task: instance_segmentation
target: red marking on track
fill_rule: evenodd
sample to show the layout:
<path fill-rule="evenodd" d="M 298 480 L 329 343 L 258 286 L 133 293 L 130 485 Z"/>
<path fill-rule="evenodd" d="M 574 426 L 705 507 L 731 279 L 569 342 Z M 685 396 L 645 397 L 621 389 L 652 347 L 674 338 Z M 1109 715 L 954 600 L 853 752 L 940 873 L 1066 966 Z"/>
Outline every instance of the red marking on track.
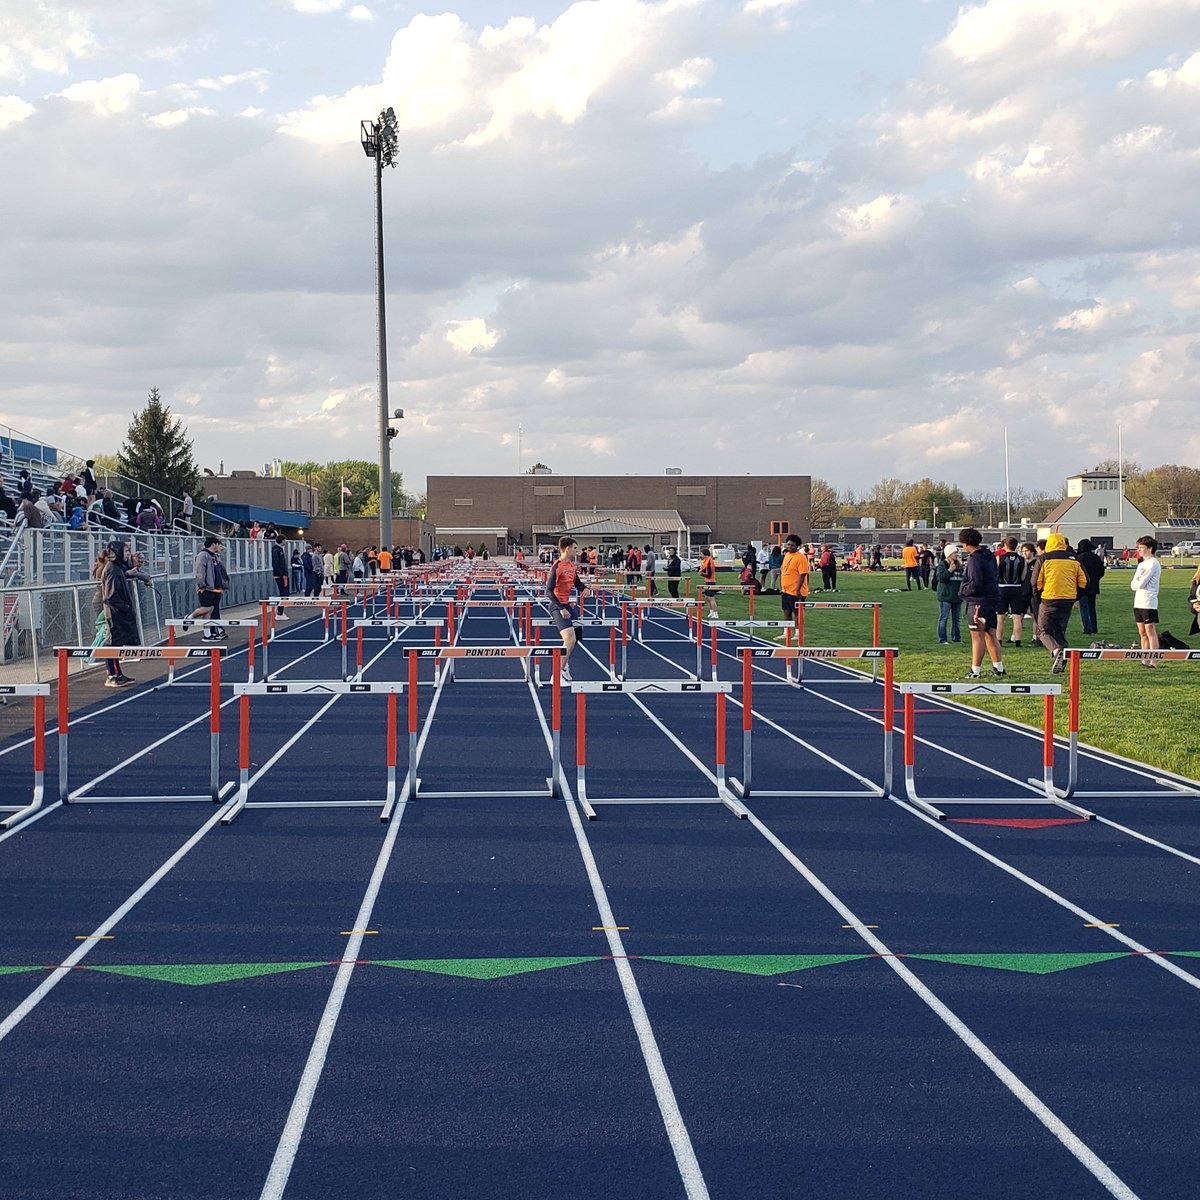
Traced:
<path fill-rule="evenodd" d="M 1086 818 L 963 818 L 949 818 L 956 823 L 962 823 L 1009 827 L 1023 829 L 1041 829 L 1056 826 L 1080 823 L 1086 823 Z"/>
<path fill-rule="evenodd" d="M 90 964 L 46 964 L 43 969 L 50 970 L 68 969 L 69 970 L 87 970 L 91 969 Z"/>

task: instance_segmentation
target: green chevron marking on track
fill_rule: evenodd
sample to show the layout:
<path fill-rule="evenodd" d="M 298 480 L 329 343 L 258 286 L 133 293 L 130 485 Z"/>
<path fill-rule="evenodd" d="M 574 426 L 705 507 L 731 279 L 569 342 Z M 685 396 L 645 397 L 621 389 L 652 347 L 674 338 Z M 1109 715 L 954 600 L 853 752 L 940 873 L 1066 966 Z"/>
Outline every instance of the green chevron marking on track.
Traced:
<path fill-rule="evenodd" d="M 777 955 L 710 955 L 688 956 L 664 955 L 642 955 L 643 959 L 686 966 L 761 976 L 772 976 L 819 967 L 863 960 L 871 956 L 863 954 L 827 954 Z"/>
<path fill-rule="evenodd" d="M 192 986 L 198 986 L 303 970 L 328 965 L 328 961 L 305 961 L 299 962 L 144 965 L 95 965 L 90 970 L 124 976 Z"/>
<path fill-rule="evenodd" d="M 7 975 L 33 972 L 44 969 L 36 966 L 0 966 L 0 975 Z"/>
<path fill-rule="evenodd" d="M 1036 974 L 1049 974 L 1129 956 L 1127 952 L 1102 952 L 1098 953 L 1016 953 L 1000 954 L 992 953 L 936 954 L 915 953 L 907 954 L 907 958 L 997 969 L 1009 971 Z"/>
<path fill-rule="evenodd" d="M 577 957 L 478 958 L 405 960 L 372 960 L 372 965 L 483 980 L 492 980 L 529 973 L 599 961 L 597 956 Z"/>

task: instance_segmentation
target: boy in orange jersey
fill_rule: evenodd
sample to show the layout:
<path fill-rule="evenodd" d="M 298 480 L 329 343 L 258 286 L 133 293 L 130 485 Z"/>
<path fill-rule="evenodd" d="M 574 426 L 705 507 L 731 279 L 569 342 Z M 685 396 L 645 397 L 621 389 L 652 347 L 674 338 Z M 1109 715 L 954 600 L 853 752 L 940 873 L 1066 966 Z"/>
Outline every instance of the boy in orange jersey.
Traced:
<path fill-rule="evenodd" d="M 808 557 L 801 548 L 800 539 L 795 535 L 789 535 L 785 542 L 785 549 L 780 577 L 780 585 L 782 610 L 786 619 L 795 620 L 796 611 L 808 594 L 808 580 L 811 568 Z"/>
<path fill-rule="evenodd" d="M 708 620 L 720 620 L 717 604 L 717 593 L 716 588 L 717 570 L 711 546 L 706 548 L 699 570 L 704 586 L 701 592 L 708 602 Z"/>
<path fill-rule="evenodd" d="M 575 623 L 581 617 L 581 608 L 587 589 L 575 559 L 576 540 L 565 535 L 559 538 L 559 559 L 551 566 L 546 585 L 546 593 L 549 604 L 549 614 L 562 639 L 564 650 L 561 676 L 562 682 L 570 682 L 569 659 L 582 632 L 576 630 Z M 571 594 L 573 589 L 577 592 L 579 604 L 571 604 Z"/>

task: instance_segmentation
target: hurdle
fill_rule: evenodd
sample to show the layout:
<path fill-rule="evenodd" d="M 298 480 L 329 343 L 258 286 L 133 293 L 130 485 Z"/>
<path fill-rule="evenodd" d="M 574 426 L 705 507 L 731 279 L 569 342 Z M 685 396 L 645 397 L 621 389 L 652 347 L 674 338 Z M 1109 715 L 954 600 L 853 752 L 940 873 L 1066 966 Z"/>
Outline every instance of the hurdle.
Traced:
<path fill-rule="evenodd" d="M 163 621 L 168 631 L 167 646 L 176 646 L 176 628 L 183 634 L 194 628 L 206 627 L 237 628 L 245 627 L 250 630 L 247 645 L 248 667 L 247 682 L 254 682 L 257 632 L 260 624 L 256 621 L 245 619 L 227 619 L 186 618 Z M 167 686 L 174 686 L 176 668 L 175 659 L 168 660 Z M 263 677 L 267 675 L 267 647 L 265 639 L 262 650 L 263 656 Z"/>
<path fill-rule="evenodd" d="M 205 801 L 222 802 L 235 785 L 231 782 L 222 789 L 220 781 L 221 697 L 221 658 L 224 646 L 201 647 L 161 646 L 151 647 L 55 647 L 58 666 L 58 724 L 57 737 L 58 759 L 58 792 L 61 803 L 118 803 Z M 133 796 L 126 795 L 102 796 L 92 795 L 93 781 L 71 793 L 69 783 L 69 660 L 90 657 L 102 660 L 116 659 L 131 661 L 159 659 L 165 660 L 208 659 L 210 666 L 209 696 L 210 760 L 209 792 L 205 794 Z"/>
<path fill-rule="evenodd" d="M 679 600 L 653 598 L 622 601 L 621 606 L 623 631 L 627 609 L 633 609 L 634 630 L 635 640 L 642 644 L 645 609 L 649 608 L 682 609 L 689 624 L 689 637 L 692 624 L 695 621 L 695 636 L 696 664 L 692 677 L 696 682 L 701 679 L 703 672 L 703 661 L 704 643 L 701 612 L 700 614 L 701 601 L 697 599 Z"/>
<path fill-rule="evenodd" d="M 301 809 L 361 807 L 381 807 L 381 820 L 386 820 L 396 802 L 397 754 L 397 695 L 404 693 L 408 685 L 404 682 L 291 681 L 280 683 L 240 683 L 233 686 L 234 695 L 239 698 L 239 776 L 236 796 L 221 816 L 221 825 L 228 825 L 243 811 L 250 808 L 278 808 Z M 308 800 L 252 801 L 249 797 L 251 785 L 249 775 L 251 761 L 250 738 L 250 698 L 254 696 L 281 695 L 334 696 L 381 694 L 387 695 L 387 786 L 384 800 Z"/>
<path fill-rule="evenodd" d="M 792 621 L 781 619 L 721 619 L 704 621 L 710 631 L 710 643 L 711 653 L 710 658 L 711 676 L 715 681 L 718 677 L 718 638 L 720 629 L 730 629 L 735 630 L 767 628 L 783 628 L 789 630 L 795 626 Z M 786 683 L 792 683 L 790 663 L 789 662 L 785 679 Z M 745 634 L 749 640 L 754 638 L 755 634 Z"/>
<path fill-rule="evenodd" d="M 1061 684 L 1004 684 L 980 680 L 960 683 L 900 683 L 899 689 L 903 697 L 904 717 L 904 757 L 905 791 L 908 800 L 924 812 L 940 820 L 946 819 L 946 813 L 918 795 L 915 780 L 915 695 L 927 695 L 941 697 L 957 695 L 984 696 L 1043 696 L 1043 776 L 1041 780 L 1031 780 L 1031 785 L 1042 788 L 1043 794 L 1037 796 L 948 798 L 940 802 L 958 805 L 1033 805 L 1050 803 L 1086 819 L 1094 819 L 1095 813 L 1069 803 L 1058 794 L 1053 781 L 1054 753 L 1054 721 L 1055 697 L 1061 694 Z"/>
<path fill-rule="evenodd" d="M 795 625 L 798 645 L 805 645 L 805 610 L 811 609 L 815 610 L 872 611 L 872 646 L 880 646 L 882 602 L 814 601 L 805 601 L 797 607 Z M 871 682 L 877 681 L 878 659 L 873 664 Z M 786 644 L 790 644 L 790 631 L 785 630 Z M 838 681 L 848 683 L 866 682 L 854 679 Z"/>
<path fill-rule="evenodd" d="M 353 626 L 355 633 L 355 670 L 351 675 L 348 665 L 348 648 L 346 639 L 342 639 L 342 678 L 360 680 L 364 669 L 364 628 L 384 628 L 392 631 L 384 641 L 395 642 L 399 640 L 400 631 L 412 628 L 432 628 L 434 632 L 434 645 L 440 647 L 442 634 L 443 620 L 439 618 L 390 618 L 361 618 L 354 621 Z"/>
<path fill-rule="evenodd" d="M 732 683 L 726 681 L 686 680 L 575 681 L 570 686 L 576 698 L 576 799 L 589 820 L 597 819 L 594 805 L 715 804 L 722 804 L 741 819 L 745 819 L 749 813 L 728 790 L 726 774 L 726 697 L 733 689 Z M 605 798 L 588 797 L 586 778 L 587 759 L 586 719 L 587 695 L 592 694 L 652 695 L 710 693 L 716 696 L 714 773 L 716 780 L 715 794 L 710 796 L 682 797 L 639 797 Z"/>
<path fill-rule="evenodd" d="M 0 820 L 0 830 L 12 828 L 37 812 L 43 803 L 45 792 L 45 720 L 46 700 L 50 691 L 50 684 L 36 683 L 32 684 L 0 685 L 0 698 L 31 696 L 34 702 L 33 737 L 33 779 L 31 800 L 25 805 L 0 804 L 0 813 L 9 813 L 7 817 Z"/>
<path fill-rule="evenodd" d="M 607 629 L 609 634 L 609 671 L 610 679 L 617 680 L 625 677 L 627 665 L 627 638 L 618 618 L 583 618 L 573 624 L 576 629 Z M 550 618 L 534 618 L 530 616 L 526 620 L 526 629 L 536 630 L 534 645 L 540 645 L 540 631 L 544 628 L 558 628 Z M 534 681 L 536 686 L 541 687 L 542 683 L 539 669 L 541 659 L 534 659 Z M 617 670 L 617 649 L 619 639 L 620 645 L 620 671 Z M 618 639 L 617 632 L 620 627 L 622 636 Z"/>
<path fill-rule="evenodd" d="M 1069 691 L 1068 752 L 1068 776 L 1065 788 L 1056 788 L 1056 793 L 1062 800 L 1073 797 L 1098 798 L 1136 797 L 1141 798 L 1162 797 L 1163 793 L 1146 788 L 1125 790 L 1079 790 L 1081 665 L 1085 661 L 1165 661 L 1200 662 L 1200 650 L 1067 649 Z M 1154 784 L 1169 789 L 1171 795 L 1200 797 L 1200 786 L 1181 777 L 1172 778 L 1165 775 L 1151 775 Z"/>
<path fill-rule="evenodd" d="M 517 798 L 529 797 L 561 798 L 561 671 L 563 652 L 561 647 L 502 646 L 461 646 L 412 648 L 408 649 L 410 690 L 409 725 L 411 750 L 409 784 L 410 797 L 431 799 L 490 797 Z M 547 790 L 525 790 L 444 791 L 432 792 L 421 791 L 421 781 L 416 774 L 417 680 L 416 665 L 419 658 L 443 660 L 450 666 L 456 659 L 472 659 L 521 658 L 525 660 L 525 678 L 528 682 L 529 659 L 550 658 L 552 694 L 551 717 L 551 774 L 546 778 Z M 453 677 L 443 666 L 439 686 L 443 686 Z"/>
<path fill-rule="evenodd" d="M 894 661 L 900 651 L 894 647 L 778 647 L 746 646 L 739 649 L 742 661 L 742 746 L 743 754 L 742 777 L 730 779 L 730 790 L 743 799 L 752 795 L 782 797 L 864 797 L 885 798 L 891 794 L 893 781 L 894 689 Z M 807 658 L 826 660 L 867 659 L 882 660 L 884 664 L 884 700 L 882 758 L 882 786 L 864 780 L 865 790 L 752 790 L 753 688 L 753 669 L 755 661 L 766 658 L 800 662 Z"/>

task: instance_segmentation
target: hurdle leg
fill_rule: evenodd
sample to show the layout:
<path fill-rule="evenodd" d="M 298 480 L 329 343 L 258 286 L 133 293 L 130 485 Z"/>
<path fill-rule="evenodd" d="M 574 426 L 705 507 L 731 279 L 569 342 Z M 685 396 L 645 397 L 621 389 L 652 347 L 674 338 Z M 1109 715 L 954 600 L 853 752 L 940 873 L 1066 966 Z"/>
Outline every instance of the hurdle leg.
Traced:
<path fill-rule="evenodd" d="M 894 655 L 888 650 L 885 654 L 884 677 L 883 729 L 883 796 L 888 797 L 893 796 L 894 765 Z"/>
<path fill-rule="evenodd" d="M 913 693 L 905 693 L 903 702 L 904 716 L 904 763 L 906 796 L 909 801 L 924 812 L 938 820 L 945 820 L 947 814 L 917 795 L 915 783 L 915 702 Z"/>
<path fill-rule="evenodd" d="M 387 728 L 386 732 L 387 744 L 386 749 L 387 771 L 386 798 L 380 813 L 380 820 L 386 823 L 389 819 L 397 799 L 397 706 L 395 693 L 388 693 L 387 698 Z"/>
<path fill-rule="evenodd" d="M 13 812 L 0 821 L 0 831 L 13 828 L 36 813 L 42 806 L 45 793 L 45 697 L 40 694 L 34 696 L 34 740 L 33 755 L 34 777 L 32 793 L 29 804 Z"/>
<path fill-rule="evenodd" d="M 561 687 L 562 652 L 556 648 L 552 655 L 551 755 L 551 775 L 547 781 L 551 797 L 561 798 Z"/>
<path fill-rule="evenodd" d="M 716 692 L 716 702 L 715 737 L 715 771 L 717 782 L 717 793 L 721 803 L 740 819 L 746 819 L 749 814 L 747 809 L 731 795 L 727 787 L 726 766 L 726 696 L 724 692 Z"/>
<path fill-rule="evenodd" d="M 586 784 L 586 692 L 576 692 L 576 799 L 588 820 L 596 820 L 597 814 L 587 797 Z"/>
<path fill-rule="evenodd" d="M 58 706 L 57 719 L 58 781 L 59 799 L 64 805 L 69 803 L 69 698 L 68 672 L 69 664 L 66 650 L 60 648 L 57 652 L 58 664 Z"/>
<path fill-rule="evenodd" d="M 250 696 L 241 695 L 239 705 L 239 777 L 237 794 L 225 810 L 220 819 L 221 825 L 229 825 L 245 807 L 248 801 L 250 757 Z"/>
<path fill-rule="evenodd" d="M 730 788 L 738 797 L 745 798 L 750 797 L 752 782 L 752 739 L 753 669 L 751 655 L 747 649 L 742 651 L 742 778 L 730 780 Z"/>

